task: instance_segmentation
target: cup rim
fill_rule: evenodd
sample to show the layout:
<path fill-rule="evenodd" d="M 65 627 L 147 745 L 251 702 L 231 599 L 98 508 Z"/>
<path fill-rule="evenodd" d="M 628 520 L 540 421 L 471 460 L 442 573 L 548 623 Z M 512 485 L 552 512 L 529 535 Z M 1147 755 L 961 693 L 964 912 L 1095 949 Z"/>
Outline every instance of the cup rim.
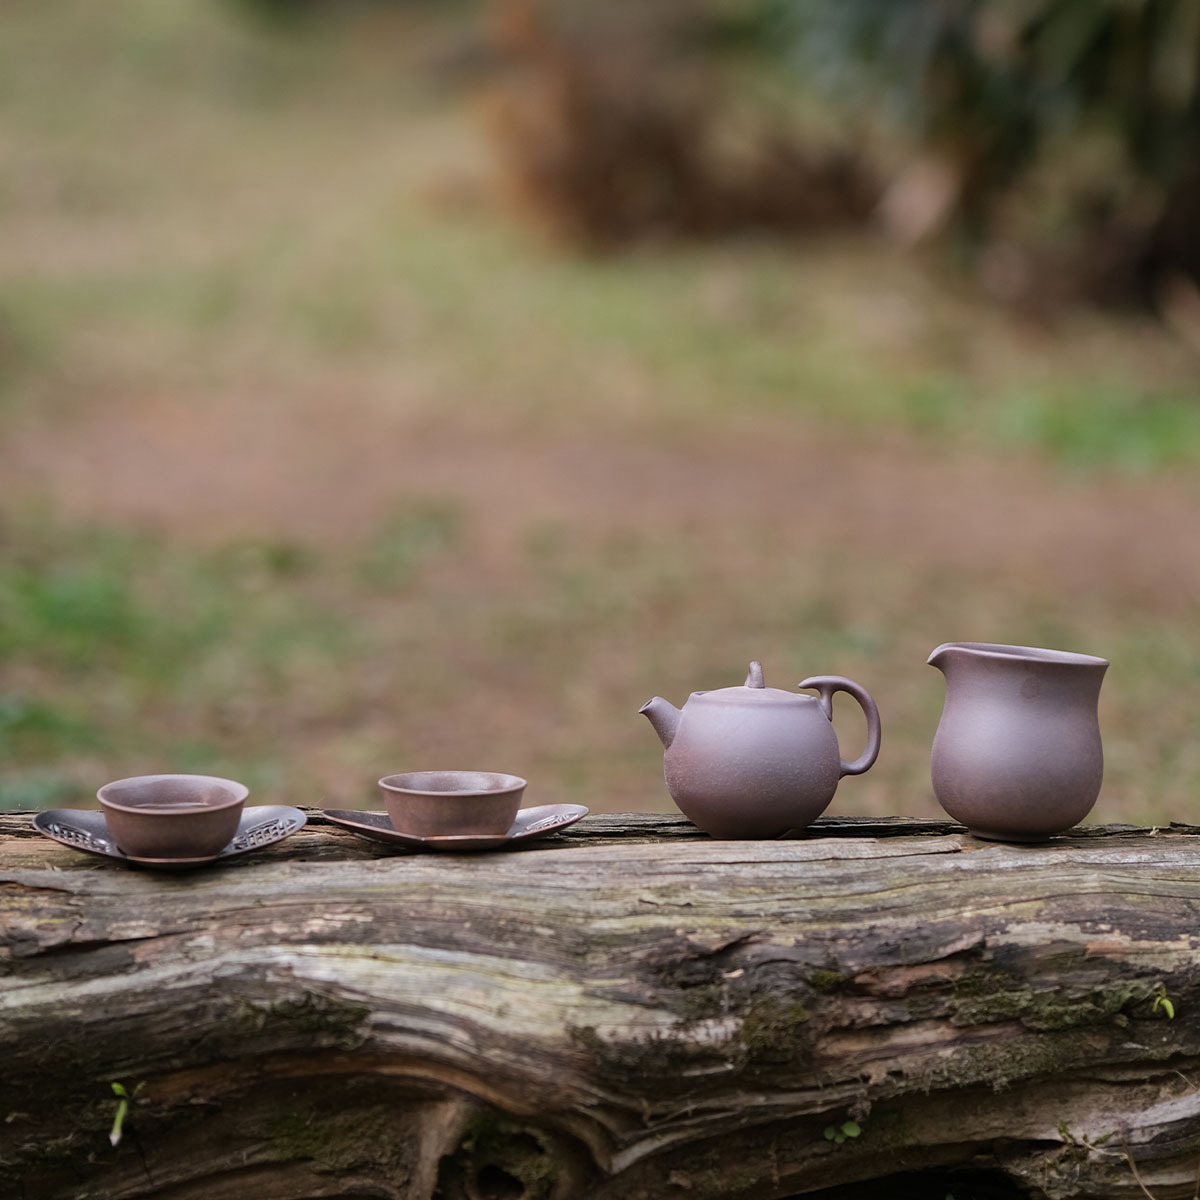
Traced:
<path fill-rule="evenodd" d="M 104 808 L 132 814 L 169 815 L 183 815 L 204 812 L 218 812 L 243 804 L 249 795 L 249 788 L 238 781 L 216 776 L 185 773 L 163 773 L 127 777 L 106 783 L 96 793 L 97 799 Z M 169 809 L 156 809 L 152 806 L 123 804 L 104 794 L 111 788 L 133 783 L 148 784 L 177 780 L 204 781 L 225 786 L 233 789 L 233 794 L 222 802 L 176 805 Z"/>
<path fill-rule="evenodd" d="M 528 781 L 522 777 L 502 772 L 453 770 L 440 771 L 420 771 L 393 773 L 378 779 L 378 786 L 385 791 L 398 795 L 409 795 L 435 798 L 440 797 L 454 798 L 502 796 L 526 787 Z M 397 781 L 423 776 L 446 775 L 464 775 L 490 776 L 499 781 L 496 786 L 483 788 L 437 789 L 407 787 Z"/>

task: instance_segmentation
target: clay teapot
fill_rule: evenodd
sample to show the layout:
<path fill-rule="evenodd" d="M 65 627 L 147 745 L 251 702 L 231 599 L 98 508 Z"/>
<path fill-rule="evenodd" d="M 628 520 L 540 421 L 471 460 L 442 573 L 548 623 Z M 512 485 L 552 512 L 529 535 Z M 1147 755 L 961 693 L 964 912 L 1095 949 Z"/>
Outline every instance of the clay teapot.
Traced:
<path fill-rule="evenodd" d="M 931 768 L 933 789 L 943 808 L 980 838 L 1008 841 L 1039 841 L 1079 823 L 1091 809 L 1099 793 L 1103 772 L 1103 758 L 1097 711 L 1099 691 L 1109 662 L 1091 655 L 1022 646 L 966 642 L 942 644 L 927 660 L 944 673 L 947 688 L 944 710 L 933 742 Z"/>
<path fill-rule="evenodd" d="M 863 773 L 874 764 L 880 748 L 880 722 L 876 705 L 865 689 L 851 680 L 836 676 L 810 677 L 798 686 L 817 690 L 817 697 L 765 687 L 761 665 L 753 662 L 744 686 L 692 693 L 682 711 L 658 696 L 638 710 L 649 718 L 665 747 L 664 772 L 670 795 L 683 813 L 704 831 L 717 838 L 774 838 L 809 825 L 828 806 L 842 775 Z M 832 695 L 838 691 L 848 692 L 862 705 L 868 723 L 867 748 L 852 763 L 842 760 L 832 724 Z"/>

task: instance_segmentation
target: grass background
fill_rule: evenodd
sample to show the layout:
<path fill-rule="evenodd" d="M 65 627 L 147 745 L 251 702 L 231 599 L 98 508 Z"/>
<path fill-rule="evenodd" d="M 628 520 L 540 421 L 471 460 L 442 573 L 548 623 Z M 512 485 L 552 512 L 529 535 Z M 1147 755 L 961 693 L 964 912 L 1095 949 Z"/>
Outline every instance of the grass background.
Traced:
<path fill-rule="evenodd" d="M 838 812 L 933 814 L 927 758 L 944 691 L 924 657 L 944 639 L 1011 641 L 1101 653 L 1113 661 L 1101 704 L 1108 773 L 1097 819 L 1200 820 L 1200 371 L 1194 354 L 1147 318 L 1080 312 L 1022 315 L 987 305 L 964 282 L 868 237 L 650 248 L 616 260 L 580 260 L 560 253 L 506 209 L 486 137 L 487 86 L 462 84 L 453 70 L 475 12 L 378 14 L 365 22 L 282 35 L 246 23 L 227 4 L 13 0 L 0 20 L 0 807 L 85 803 L 103 781 L 146 770 L 198 770 L 244 778 L 259 801 L 372 806 L 374 779 L 389 771 L 459 765 L 528 776 L 530 801 L 579 800 L 601 810 L 668 809 L 657 740 L 636 709 L 646 698 L 738 683 L 754 657 L 777 687 L 818 672 L 849 674 L 873 691 L 884 718 L 884 754 L 868 776 L 842 783 Z M 860 718 L 838 702 L 845 754 L 862 737 Z"/>

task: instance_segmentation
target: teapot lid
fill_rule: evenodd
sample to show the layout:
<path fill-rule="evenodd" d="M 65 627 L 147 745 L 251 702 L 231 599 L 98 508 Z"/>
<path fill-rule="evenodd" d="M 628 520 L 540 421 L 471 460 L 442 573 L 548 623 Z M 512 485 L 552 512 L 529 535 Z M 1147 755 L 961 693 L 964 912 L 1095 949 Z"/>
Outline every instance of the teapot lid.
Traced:
<path fill-rule="evenodd" d="M 757 661 L 752 661 L 744 685 L 693 693 L 691 697 L 740 703 L 748 703 L 761 706 L 765 704 L 794 703 L 798 701 L 815 701 L 815 698 L 804 694 L 765 686 L 762 665 Z"/>

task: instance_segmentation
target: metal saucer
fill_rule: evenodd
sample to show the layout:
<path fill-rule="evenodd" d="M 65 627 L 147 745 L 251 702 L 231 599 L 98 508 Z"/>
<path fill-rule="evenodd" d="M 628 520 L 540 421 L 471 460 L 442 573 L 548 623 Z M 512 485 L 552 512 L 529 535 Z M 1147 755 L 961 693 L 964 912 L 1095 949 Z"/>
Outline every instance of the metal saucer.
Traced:
<path fill-rule="evenodd" d="M 235 837 L 216 855 L 199 857 L 150 858 L 127 855 L 118 847 L 108 831 L 103 812 L 94 810 L 56 809 L 40 812 L 33 819 L 33 827 L 44 836 L 71 848 L 159 870 L 184 870 L 243 854 L 275 843 L 296 832 L 306 824 L 307 818 L 300 809 L 275 805 L 244 808 Z"/>
<path fill-rule="evenodd" d="M 386 813 L 352 810 L 323 810 L 323 815 L 332 822 L 356 834 L 373 840 L 414 849 L 423 849 L 446 852 L 468 852 L 500 849 L 511 844 L 536 839 L 571 826 L 589 813 L 588 807 L 574 804 L 554 804 L 521 809 L 508 832 L 502 835 L 456 835 L 424 837 L 405 833 L 395 829 Z"/>

